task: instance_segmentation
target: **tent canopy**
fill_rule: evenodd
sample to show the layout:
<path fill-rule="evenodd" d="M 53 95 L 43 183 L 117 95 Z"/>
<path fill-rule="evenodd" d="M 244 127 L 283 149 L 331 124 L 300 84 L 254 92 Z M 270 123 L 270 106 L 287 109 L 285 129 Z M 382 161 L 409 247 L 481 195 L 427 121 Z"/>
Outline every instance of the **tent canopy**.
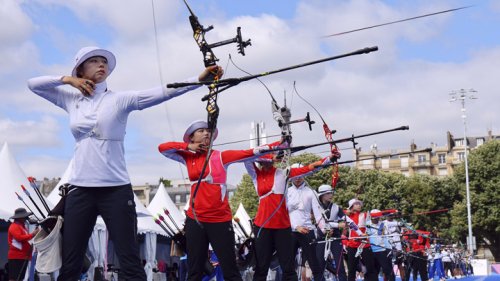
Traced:
<path fill-rule="evenodd" d="M 177 231 L 176 227 L 169 217 L 165 214 L 164 210 L 168 210 L 169 213 L 175 222 L 178 227 L 182 229 L 184 224 L 184 218 L 179 210 L 171 199 L 166 190 L 165 186 L 161 183 L 158 188 L 157 192 L 147 208 L 152 215 L 156 217 L 160 214 L 165 218 L 165 220 L 171 228 Z"/>
<path fill-rule="evenodd" d="M 22 207 L 27 208 L 17 197 L 14 193 L 18 193 L 27 205 L 33 210 L 37 217 L 41 218 L 41 216 L 27 195 L 26 195 L 21 188 L 22 184 L 29 193 L 31 197 L 46 216 L 47 211 L 43 209 L 43 205 L 32 187 L 25 174 L 22 170 L 12 154 L 7 143 L 5 143 L 0 152 L 0 192 L 3 196 L 0 196 L 0 219 L 8 220 L 13 214 L 15 209 Z M 54 206 L 48 201 L 49 209 Z"/>

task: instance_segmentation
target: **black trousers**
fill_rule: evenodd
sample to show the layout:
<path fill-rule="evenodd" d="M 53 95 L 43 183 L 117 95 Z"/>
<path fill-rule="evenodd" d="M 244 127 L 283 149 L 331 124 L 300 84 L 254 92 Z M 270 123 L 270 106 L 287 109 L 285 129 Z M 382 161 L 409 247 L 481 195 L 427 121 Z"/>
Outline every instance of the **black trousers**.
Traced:
<path fill-rule="evenodd" d="M 369 281 L 377 281 L 378 277 L 375 271 L 375 267 L 373 253 L 370 248 L 364 248 L 360 257 L 355 257 L 356 251 L 357 253 L 357 248 L 347 247 L 347 253 L 348 275 L 348 281 L 355 281 L 356 277 L 357 265 L 361 258 L 362 261 L 366 268 L 366 272 L 364 276 L 364 280 Z"/>
<path fill-rule="evenodd" d="M 318 262 L 320 266 L 323 270 L 328 270 L 337 276 L 338 281 L 347 281 L 347 276 L 345 270 L 343 254 L 343 247 L 340 240 L 330 241 L 330 248 L 335 265 L 334 269 L 330 261 L 325 261 L 324 256 L 326 243 L 318 243 L 316 247 L 316 251 Z M 329 267 L 332 266 L 332 268 Z"/>
<path fill-rule="evenodd" d="M 444 272 L 446 277 L 450 276 L 448 275 L 448 271 L 450 271 L 451 276 L 454 277 L 454 266 L 453 262 L 443 262 Z"/>
<path fill-rule="evenodd" d="M 137 218 L 132 187 L 128 185 L 111 187 L 78 187 L 67 195 L 65 203 L 62 246 L 62 258 L 63 262 L 58 281 L 73 281 L 79 279 L 81 272 L 85 253 L 98 215 L 101 215 L 105 223 L 117 254 L 121 265 L 119 277 L 120 280 L 143 281 L 147 279 L 139 255 L 139 247 L 137 239 Z"/>
<path fill-rule="evenodd" d="M 236 280 L 240 281 L 242 279 L 237 267 L 235 250 L 234 231 L 231 221 L 218 223 L 210 223 L 200 222 L 202 226 L 198 225 L 196 221 L 187 216 L 185 225 L 187 248 L 188 272 L 188 280 L 193 281 L 201 281 L 204 274 L 204 267 L 208 257 L 209 242 L 210 243 L 218 259 L 224 276 L 224 280 L 231 281 Z"/>
<path fill-rule="evenodd" d="M 420 252 L 413 252 L 411 253 L 415 256 L 412 260 L 412 263 L 413 279 L 417 281 L 417 274 L 421 274 L 420 275 L 421 280 L 426 280 L 430 277 L 428 277 L 427 264 L 427 257 L 422 254 L 424 253 Z"/>
<path fill-rule="evenodd" d="M 9 276 L 8 280 L 12 280 L 19 281 L 24 280 L 28 264 L 31 261 L 28 259 L 8 259 L 8 270 Z"/>
<path fill-rule="evenodd" d="M 325 279 L 323 274 L 324 270 L 320 265 L 317 258 L 316 245 L 310 243 L 315 241 L 315 236 L 314 231 L 311 231 L 307 234 L 302 234 L 298 232 L 293 232 L 293 243 L 294 255 L 295 257 L 299 246 L 302 250 L 302 255 L 308 263 L 311 270 L 313 274 L 314 281 L 321 281 Z"/>
<path fill-rule="evenodd" d="M 389 281 L 394 281 L 395 279 L 395 275 L 393 269 L 392 262 L 388 255 L 391 251 L 385 250 L 383 251 L 377 252 L 373 252 L 374 259 L 375 263 L 376 272 L 377 276 L 381 269 L 384 274 Z"/>
<path fill-rule="evenodd" d="M 290 228 L 282 229 L 261 228 L 256 226 L 254 229 L 254 233 L 259 233 L 259 236 L 255 240 L 255 252 L 256 266 L 253 280 L 258 281 L 266 280 L 273 253 L 276 250 L 280 266 L 282 270 L 282 280 L 298 280 L 297 275 L 294 269 L 294 251 L 292 247 L 292 233 Z"/>

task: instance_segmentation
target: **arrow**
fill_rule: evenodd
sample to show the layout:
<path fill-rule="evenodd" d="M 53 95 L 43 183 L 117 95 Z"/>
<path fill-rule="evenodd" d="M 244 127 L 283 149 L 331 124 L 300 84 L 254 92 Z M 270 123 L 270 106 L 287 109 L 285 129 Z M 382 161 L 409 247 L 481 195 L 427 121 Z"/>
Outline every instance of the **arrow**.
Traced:
<path fill-rule="evenodd" d="M 374 28 L 393 24 L 417 19 L 431 16 L 446 13 L 455 11 L 472 7 L 474 6 L 463 6 L 465 7 L 461 7 L 442 11 L 426 14 L 409 18 L 394 21 L 376 25 L 360 28 L 334 34 L 323 36 L 323 38 L 326 38 L 341 35 L 347 34 L 355 32 Z"/>

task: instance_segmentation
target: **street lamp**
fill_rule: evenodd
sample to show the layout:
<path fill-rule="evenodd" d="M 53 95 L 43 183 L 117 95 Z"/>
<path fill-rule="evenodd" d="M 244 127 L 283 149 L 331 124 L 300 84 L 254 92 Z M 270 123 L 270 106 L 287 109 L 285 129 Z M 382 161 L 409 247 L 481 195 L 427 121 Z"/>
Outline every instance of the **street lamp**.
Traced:
<path fill-rule="evenodd" d="M 467 90 L 461 89 L 450 93 L 451 97 L 450 102 L 460 101 L 462 106 L 461 110 L 462 114 L 461 116 L 463 120 L 464 128 L 464 153 L 465 165 L 466 187 L 466 195 L 468 230 L 469 243 L 468 245 L 470 254 L 473 255 L 473 246 L 472 223 L 471 213 L 470 192 L 469 182 L 468 167 L 467 145 L 466 128 L 466 115 L 465 102 L 466 98 L 473 99 L 477 99 L 473 94 L 478 92 L 476 90 L 472 89 Z"/>

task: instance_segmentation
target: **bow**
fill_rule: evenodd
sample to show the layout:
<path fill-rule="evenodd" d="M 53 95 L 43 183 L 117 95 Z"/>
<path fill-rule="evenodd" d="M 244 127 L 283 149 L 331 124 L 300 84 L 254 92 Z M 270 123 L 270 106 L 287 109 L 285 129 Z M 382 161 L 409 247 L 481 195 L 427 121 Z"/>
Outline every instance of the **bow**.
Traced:
<path fill-rule="evenodd" d="M 271 108 L 273 116 L 273 119 L 277 122 L 279 127 L 280 127 L 282 144 L 278 146 L 285 149 L 278 155 L 281 159 L 280 168 L 284 169 L 287 176 L 288 176 L 289 169 L 288 168 L 291 156 L 291 150 L 290 150 L 292 139 L 291 124 L 303 122 L 307 122 L 310 130 L 312 130 L 312 126 L 315 122 L 310 119 L 309 113 L 303 118 L 295 120 L 291 120 L 291 113 L 290 109 L 286 105 L 286 99 L 284 106 L 280 107 L 272 93 L 265 83 L 258 77 L 253 77 L 265 88 L 269 95 L 271 99 Z M 243 72 L 249 76 L 253 76 L 252 74 L 246 71 L 237 65 L 232 59 L 229 54 L 229 59 L 232 64 L 239 70 Z"/>
<path fill-rule="evenodd" d="M 338 159 L 341 156 L 336 143 L 333 140 L 332 136 L 336 131 L 329 128 L 328 124 L 326 122 L 323 117 L 317 109 L 309 102 L 300 95 L 297 90 L 295 80 L 294 83 L 294 90 L 297 95 L 301 99 L 314 109 L 321 119 L 323 123 L 323 128 L 325 139 L 329 142 L 330 146 L 331 153 L 333 156 L 332 162 L 333 162 L 332 176 L 331 183 L 332 189 L 335 189 L 337 183 L 339 178 L 339 170 Z"/>
<path fill-rule="evenodd" d="M 250 39 L 245 41 L 242 39 L 241 32 L 241 27 L 237 27 L 237 34 L 234 38 L 210 44 L 206 41 L 205 36 L 206 32 L 212 30 L 213 26 L 211 25 L 206 28 L 200 23 L 197 17 L 192 10 L 186 0 L 184 2 L 190 13 L 189 19 L 193 32 L 193 37 L 203 55 L 203 59 L 205 67 L 214 66 L 218 60 L 211 48 L 213 48 L 233 43 L 238 44 L 238 53 L 245 55 L 244 47 L 251 45 Z M 207 98 L 207 104 L 206 109 L 208 113 L 208 124 L 211 129 L 215 129 L 219 112 L 219 108 L 217 104 L 218 84 L 219 77 L 216 76 L 212 82 L 208 85 L 209 91 Z"/>
<path fill-rule="evenodd" d="M 205 36 L 206 32 L 212 30 L 213 26 L 211 25 L 206 28 L 200 23 L 197 17 L 192 10 L 186 0 L 183 0 L 190 13 L 189 19 L 193 32 L 193 37 L 203 55 L 203 59 L 205 67 L 214 66 L 218 60 L 211 48 L 213 48 L 237 42 L 239 54 L 245 55 L 244 48 L 251 45 L 250 39 L 245 41 L 242 39 L 240 26 L 237 29 L 237 34 L 235 38 L 230 39 L 210 44 L 206 41 Z M 209 91 L 207 98 L 207 102 L 206 109 L 208 114 L 207 118 L 208 128 L 211 132 L 214 132 L 217 126 L 217 121 L 219 114 L 219 108 L 217 104 L 217 99 L 219 91 L 219 87 L 218 83 L 219 79 L 218 75 L 215 75 L 214 80 L 207 84 Z M 212 133 L 207 151 L 207 155 L 191 199 L 191 205 L 195 219 L 199 223 L 196 215 L 194 203 L 197 192 L 209 162 L 213 146 L 214 135 Z"/>
<path fill-rule="evenodd" d="M 285 105 L 280 108 L 277 103 L 273 97 L 272 103 L 272 107 L 273 117 L 277 122 L 281 130 L 282 142 L 281 147 L 285 147 L 289 149 L 284 150 L 282 155 L 278 154 L 282 158 L 281 161 L 280 168 L 284 169 L 288 168 L 292 152 L 291 151 L 291 144 L 292 140 L 291 127 L 290 125 L 295 123 L 306 122 L 309 126 L 309 130 L 312 130 L 312 124 L 315 124 L 315 121 L 311 120 L 308 111 L 306 117 L 294 120 L 290 120 L 291 116 L 291 112 L 289 108 Z M 286 174 L 288 175 L 288 169 Z"/>
<path fill-rule="evenodd" d="M 272 108 L 273 118 L 278 124 L 281 130 L 282 142 L 280 146 L 288 148 L 291 146 L 292 137 L 291 132 L 290 124 L 291 112 L 289 108 L 285 106 L 280 108 L 275 99 L 272 98 L 271 106 Z M 286 169 L 286 175 L 288 176 L 289 169 L 287 168 L 291 155 L 290 149 L 285 149 L 287 150 L 283 150 L 280 156 L 281 158 L 281 163 L 280 167 Z"/>

